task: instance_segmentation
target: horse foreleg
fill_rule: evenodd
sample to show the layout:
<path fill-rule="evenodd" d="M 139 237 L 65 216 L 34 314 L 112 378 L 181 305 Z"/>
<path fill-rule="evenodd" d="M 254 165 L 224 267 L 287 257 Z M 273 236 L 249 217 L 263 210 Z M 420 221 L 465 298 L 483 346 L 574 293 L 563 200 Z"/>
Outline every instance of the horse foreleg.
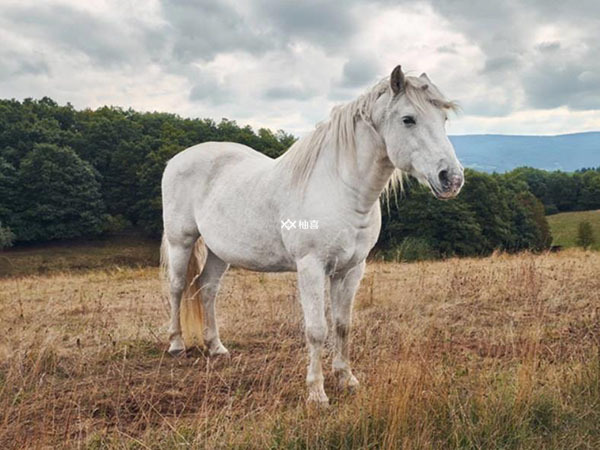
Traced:
<path fill-rule="evenodd" d="M 364 260 L 362 263 L 352 268 L 343 275 L 331 277 L 331 292 L 332 312 L 335 331 L 335 353 L 333 361 L 333 369 L 338 378 L 340 387 L 345 388 L 354 388 L 358 386 L 359 382 L 353 374 L 351 370 L 349 358 L 349 337 L 351 322 L 352 308 L 354 297 L 364 273 L 365 265 Z"/>
<path fill-rule="evenodd" d="M 323 348 L 327 335 L 327 326 L 324 303 L 325 272 L 320 262 L 315 257 L 307 256 L 297 262 L 298 283 L 305 324 L 305 331 L 309 354 L 309 363 L 306 380 L 308 389 L 308 401 L 327 405 L 328 399 L 324 390 L 324 380 L 321 363 Z"/>

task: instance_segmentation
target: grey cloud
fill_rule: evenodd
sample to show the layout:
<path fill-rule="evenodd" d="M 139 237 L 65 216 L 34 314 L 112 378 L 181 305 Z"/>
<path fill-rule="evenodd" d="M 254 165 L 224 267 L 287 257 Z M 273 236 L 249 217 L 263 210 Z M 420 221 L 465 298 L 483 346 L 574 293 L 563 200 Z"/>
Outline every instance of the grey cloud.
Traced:
<path fill-rule="evenodd" d="M 248 2 L 246 10 L 235 8 L 233 3 L 204 0 L 166 0 L 162 4 L 162 14 L 168 24 L 166 33 L 172 42 L 173 55 L 179 63 L 188 63 L 194 61 L 210 61 L 219 53 L 235 51 L 241 51 L 256 55 L 275 50 L 285 50 L 289 45 L 299 42 L 308 42 L 329 52 L 346 44 L 351 36 L 357 31 L 358 25 L 347 8 L 333 1 L 325 2 L 314 0 L 287 2 L 271 0 L 256 0 Z"/>
<path fill-rule="evenodd" d="M 195 77 L 195 83 L 190 92 L 189 97 L 190 101 L 215 104 L 226 103 L 230 101 L 233 95 L 233 93 L 228 87 L 224 86 L 214 78 L 207 74 L 202 73 Z"/>
<path fill-rule="evenodd" d="M 124 45 L 127 41 L 116 25 L 85 12 L 62 5 L 53 5 L 38 4 L 34 7 L 21 6 L 9 7 L 4 7 L 3 14 L 3 19 L 8 22 L 19 24 L 23 33 L 57 44 L 66 50 L 71 51 L 75 50 L 85 54 L 93 60 L 109 65 L 122 63 L 131 57 L 128 46 Z"/>
<path fill-rule="evenodd" d="M 567 106 L 572 109 L 580 110 L 600 109 L 600 67 L 596 67 L 593 73 L 589 67 L 577 66 L 557 66 L 552 60 L 538 65 L 524 76 L 524 86 L 528 104 L 535 108 L 555 108 L 561 106 Z"/>
<path fill-rule="evenodd" d="M 440 53 L 457 54 L 456 45 L 451 45 L 444 45 L 437 48 L 436 51 Z"/>
<path fill-rule="evenodd" d="M 443 0 L 431 0 L 431 4 L 437 12 L 451 23 L 456 30 L 463 34 L 483 51 L 486 60 L 483 72 L 491 77 L 497 71 L 503 72 L 507 69 L 513 69 L 518 65 L 523 54 L 527 49 L 527 45 L 532 39 L 532 34 L 536 28 L 532 25 L 538 22 L 537 12 L 530 9 L 524 4 L 512 1 L 492 2 L 475 2 L 468 0 L 456 0 L 451 2 Z"/>
<path fill-rule="evenodd" d="M 600 9 L 600 5 L 597 0 L 577 0 L 577 2 L 571 2 L 556 0 L 552 1 L 546 0 L 529 0 L 525 6 L 538 11 L 540 16 L 547 20 L 557 21 L 564 21 L 591 22 L 597 25 Z"/>
<path fill-rule="evenodd" d="M 372 57 L 368 56 L 354 56 L 344 64 L 341 85 L 345 87 L 360 87 L 373 82 L 378 73 L 378 68 L 376 60 Z"/>
<path fill-rule="evenodd" d="M 277 86 L 269 88 L 263 93 L 263 98 L 270 100 L 284 100 L 288 99 L 301 100 L 307 100 L 314 97 L 317 93 L 317 92 L 298 86 L 289 85 L 287 86 Z"/>
<path fill-rule="evenodd" d="M 478 56 L 473 61 L 474 70 L 468 73 L 482 98 L 469 100 L 463 106 L 465 113 L 486 116 L 501 116 L 509 114 L 517 108 L 552 108 L 565 105 L 573 109 L 600 109 L 600 44 L 597 38 L 600 13 L 600 3 L 596 0 L 583 0 L 573 3 L 542 0 L 488 2 L 433 0 L 418 2 L 406 0 L 351 0 L 344 2 L 309 0 L 249 0 L 243 3 L 236 0 L 165 0 L 160 3 L 160 20 L 150 25 L 131 16 L 112 22 L 89 9 L 37 2 L 26 5 L 13 3 L 0 6 L 0 25 L 15 36 L 41 46 L 39 51 L 0 49 L 0 78 L 17 86 L 20 77 L 28 77 L 24 90 L 30 90 L 31 78 L 59 73 L 60 58 L 73 53 L 87 55 L 90 65 L 84 68 L 93 73 L 96 67 L 119 74 L 158 68 L 159 75 L 174 74 L 190 83 L 189 99 L 194 102 L 248 107 L 235 101 L 233 90 L 202 70 L 220 54 L 236 52 L 277 62 L 263 69 L 250 64 L 254 81 L 260 70 L 275 71 L 286 61 L 298 62 L 297 55 L 312 55 L 314 47 L 332 57 L 331 67 L 339 67 L 339 61 L 346 61 L 341 71 L 330 75 L 328 100 L 347 101 L 355 97 L 390 68 L 377 66 L 376 62 L 355 49 L 357 33 L 361 30 L 361 17 L 370 13 L 374 3 L 401 8 L 411 5 L 411 11 L 429 11 L 428 5 L 468 42 L 478 47 L 484 55 L 483 68 Z M 299 74 L 298 79 L 283 78 L 282 83 L 257 93 L 257 99 L 273 102 L 288 100 L 305 101 L 319 95 Z M 462 51 L 462 46 L 441 39 L 435 52 L 442 57 Z M 536 33 L 544 24 L 565 32 L 540 43 Z M 498 101 L 486 98 L 493 89 Z M 373 49 L 375 55 L 388 49 Z M 299 47 L 310 51 L 294 52 Z M 40 54 L 47 49 L 53 54 Z M 76 58 L 71 64 L 81 64 Z M 313 77 L 324 81 L 328 77 Z"/>
<path fill-rule="evenodd" d="M 497 101 L 487 98 L 478 98 L 459 103 L 460 109 L 472 116 L 501 117 L 509 115 L 514 109 L 515 105 L 512 97 L 508 97 L 502 101 Z"/>
<path fill-rule="evenodd" d="M 600 53 L 600 44 L 595 38 L 587 38 L 569 46 L 558 42 L 545 43 L 537 47 L 532 57 L 532 63 L 523 74 L 523 84 L 528 104 L 535 108 L 553 108 L 561 106 L 566 106 L 575 110 L 587 110 L 600 109 L 600 61 L 597 57 Z"/>
<path fill-rule="evenodd" d="M 180 62 L 187 63 L 196 60 L 211 60 L 219 53 L 240 50 L 255 54 L 259 54 L 274 47 L 276 43 L 265 30 L 252 25 L 250 21 L 226 3 L 207 0 L 194 1 L 190 0 L 168 0 L 162 3 L 163 16 L 169 25 L 168 33 L 173 41 L 173 54 Z"/>
<path fill-rule="evenodd" d="M 24 76 L 31 76 L 50 75 L 51 71 L 48 64 L 42 55 L 36 52 L 26 54 L 22 54 L 9 50 L 0 51 L 0 80 L 7 80 L 13 77 Z"/>
<path fill-rule="evenodd" d="M 512 55 L 506 55 L 492 58 L 488 58 L 485 63 L 483 70 L 484 73 L 489 72 L 499 72 L 509 70 L 513 70 L 521 64 L 520 58 Z"/>
<path fill-rule="evenodd" d="M 48 64 L 43 60 L 28 60 L 26 61 L 20 61 L 19 65 L 15 73 L 17 75 L 25 74 L 36 75 L 49 75 L 50 71 Z"/>
<path fill-rule="evenodd" d="M 257 0 L 257 16 L 266 22 L 267 26 L 276 31 L 276 35 L 290 42 L 297 40 L 306 40 L 327 50 L 346 45 L 348 40 L 358 28 L 358 24 L 349 12 L 349 4 L 331 1 L 306 0 L 302 1 Z"/>
<path fill-rule="evenodd" d="M 596 62 L 600 53 L 600 45 L 596 37 L 599 24 L 600 2 L 586 0 L 574 3 L 541 0 L 526 2 L 475 2 L 464 0 L 449 2 L 442 0 L 431 0 L 434 9 L 451 22 L 457 30 L 463 33 L 484 52 L 486 59 L 482 75 L 487 78 L 487 82 L 504 83 L 507 98 L 511 97 L 515 85 L 520 85 L 525 95 L 525 107 L 540 108 L 554 108 L 560 106 L 567 106 L 572 109 L 600 109 L 600 82 L 594 74 L 600 73 L 600 63 Z M 576 48 L 567 48 L 561 39 L 536 44 L 534 32 L 544 25 L 550 25 L 556 29 L 576 30 L 580 38 Z M 479 114 L 486 113 L 478 107 Z"/>
<path fill-rule="evenodd" d="M 556 41 L 551 41 L 553 42 L 544 42 L 536 46 L 536 49 L 542 52 L 551 52 L 559 50 L 561 46 L 560 42 Z"/>

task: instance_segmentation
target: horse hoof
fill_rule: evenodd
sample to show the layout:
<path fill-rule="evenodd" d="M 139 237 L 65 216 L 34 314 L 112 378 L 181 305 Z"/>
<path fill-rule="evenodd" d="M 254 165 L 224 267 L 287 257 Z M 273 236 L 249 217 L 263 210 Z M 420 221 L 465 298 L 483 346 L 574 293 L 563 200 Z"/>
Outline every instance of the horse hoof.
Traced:
<path fill-rule="evenodd" d="M 357 391 L 360 384 L 356 377 L 354 375 L 350 374 L 349 376 L 341 376 L 339 379 L 338 383 L 338 387 L 343 390 L 346 390 L 351 392 L 355 392 Z"/>
<path fill-rule="evenodd" d="M 323 391 L 319 392 L 314 391 L 310 392 L 307 400 L 307 404 L 311 406 L 315 406 L 321 408 L 327 408 L 329 405 L 329 400 L 327 396 Z"/>
<path fill-rule="evenodd" d="M 182 348 L 176 348 L 174 349 L 169 349 L 168 352 L 172 357 L 177 358 L 184 357 L 186 353 L 186 352 L 185 348 L 181 349 Z"/>
<path fill-rule="evenodd" d="M 222 345 L 221 345 L 217 347 L 217 348 L 209 350 L 209 356 L 214 358 L 221 357 L 225 357 L 229 358 L 230 354 L 227 348 L 226 348 Z"/>

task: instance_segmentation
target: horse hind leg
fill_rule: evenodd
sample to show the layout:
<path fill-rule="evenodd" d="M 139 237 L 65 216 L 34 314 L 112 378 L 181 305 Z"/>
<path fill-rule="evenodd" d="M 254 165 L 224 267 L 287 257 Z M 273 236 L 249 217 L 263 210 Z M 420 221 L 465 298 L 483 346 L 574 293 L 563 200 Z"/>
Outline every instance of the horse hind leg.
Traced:
<path fill-rule="evenodd" d="M 198 283 L 201 290 L 201 296 L 204 309 L 204 342 L 211 356 L 227 355 L 230 354 L 220 340 L 218 323 L 216 315 L 216 300 L 218 293 L 221 280 L 229 265 L 222 260 L 207 248 L 207 258 L 202 272 L 199 278 Z"/>
<path fill-rule="evenodd" d="M 165 236 L 163 239 L 163 257 L 168 266 L 168 278 L 171 313 L 169 331 L 169 337 L 170 345 L 168 350 L 171 355 L 178 356 L 185 353 L 185 346 L 182 334 L 180 311 L 182 297 L 187 284 L 186 277 L 191 254 L 197 236 L 191 236 L 179 239 L 170 239 Z"/>

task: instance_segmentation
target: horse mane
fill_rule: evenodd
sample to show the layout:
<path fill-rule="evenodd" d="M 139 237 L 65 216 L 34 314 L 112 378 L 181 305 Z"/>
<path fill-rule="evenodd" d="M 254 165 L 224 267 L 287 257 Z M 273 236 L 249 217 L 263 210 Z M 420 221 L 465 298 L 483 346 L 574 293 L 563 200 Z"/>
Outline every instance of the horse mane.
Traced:
<path fill-rule="evenodd" d="M 331 111 L 329 120 L 317 124 L 314 130 L 294 143 L 278 160 L 279 164 L 284 164 L 292 170 L 292 185 L 302 185 L 307 182 L 328 138 L 336 153 L 338 161 L 355 161 L 356 150 L 355 135 L 355 125 L 358 120 L 363 120 L 377 135 L 372 118 L 373 107 L 380 96 L 387 92 L 391 92 L 390 79 L 386 77 L 377 83 L 368 91 L 349 103 L 335 106 Z M 416 77 L 406 77 L 404 95 L 420 111 L 424 111 L 429 104 L 441 109 L 457 110 L 458 106 L 455 102 L 446 100 L 439 90 L 434 86 Z M 400 170 L 396 168 L 385 190 L 386 194 L 397 191 L 398 187 L 402 188 L 402 180 L 403 176 Z"/>

